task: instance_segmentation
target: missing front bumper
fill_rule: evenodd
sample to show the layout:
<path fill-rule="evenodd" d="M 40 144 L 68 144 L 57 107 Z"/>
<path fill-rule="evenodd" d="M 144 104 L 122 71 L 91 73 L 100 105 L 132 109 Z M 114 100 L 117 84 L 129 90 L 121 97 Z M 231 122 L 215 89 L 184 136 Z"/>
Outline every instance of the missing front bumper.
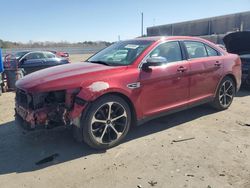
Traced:
<path fill-rule="evenodd" d="M 32 129 L 41 128 L 51 128 L 59 126 L 64 126 L 69 124 L 69 119 L 67 109 L 61 106 L 55 106 L 47 107 L 36 110 L 29 110 L 17 104 L 15 110 L 18 121 L 18 122 L 24 125 L 23 127 L 28 130 Z"/>

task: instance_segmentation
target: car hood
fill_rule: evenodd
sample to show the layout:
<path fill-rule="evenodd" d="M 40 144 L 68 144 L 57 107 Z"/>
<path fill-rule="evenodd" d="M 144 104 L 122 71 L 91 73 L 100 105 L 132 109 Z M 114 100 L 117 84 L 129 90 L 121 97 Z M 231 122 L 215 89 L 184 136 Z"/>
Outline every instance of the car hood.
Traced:
<path fill-rule="evenodd" d="M 244 31 L 240 32 L 237 32 L 231 33 L 227 35 L 223 38 L 223 40 L 225 44 L 227 51 L 231 53 L 239 54 L 250 53 L 250 31 Z"/>
<path fill-rule="evenodd" d="M 112 73 L 117 72 L 123 71 L 126 67 L 116 66 L 109 66 L 98 64 L 83 62 L 79 63 L 75 63 L 57 66 L 37 71 L 26 76 L 16 82 L 16 87 L 30 93 L 44 92 L 51 91 L 67 89 L 76 88 L 80 88 L 83 82 L 98 79 L 102 79 L 106 76 L 104 75 L 108 75 L 112 69 Z"/>

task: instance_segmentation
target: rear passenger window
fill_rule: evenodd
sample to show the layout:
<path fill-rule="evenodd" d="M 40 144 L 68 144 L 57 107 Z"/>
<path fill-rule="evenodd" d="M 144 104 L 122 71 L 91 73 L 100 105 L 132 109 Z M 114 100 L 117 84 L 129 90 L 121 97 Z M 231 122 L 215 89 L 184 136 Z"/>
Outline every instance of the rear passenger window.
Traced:
<path fill-rule="evenodd" d="M 218 56 L 218 52 L 212 48 L 206 45 L 206 49 L 208 54 L 208 56 Z"/>
<path fill-rule="evenodd" d="M 195 58 L 207 57 L 208 56 L 207 53 L 206 49 L 203 43 L 197 42 L 185 41 L 184 43 L 187 49 L 188 54 L 190 59 Z"/>
<path fill-rule="evenodd" d="M 49 52 L 45 52 L 43 53 L 45 58 L 55 58 L 57 56 L 54 54 Z"/>
<path fill-rule="evenodd" d="M 162 57 L 166 58 L 167 62 L 171 62 L 182 61 L 182 56 L 181 49 L 179 43 L 180 42 L 175 41 L 173 42 L 168 42 L 161 44 L 157 47 L 150 53 L 150 57 Z"/>

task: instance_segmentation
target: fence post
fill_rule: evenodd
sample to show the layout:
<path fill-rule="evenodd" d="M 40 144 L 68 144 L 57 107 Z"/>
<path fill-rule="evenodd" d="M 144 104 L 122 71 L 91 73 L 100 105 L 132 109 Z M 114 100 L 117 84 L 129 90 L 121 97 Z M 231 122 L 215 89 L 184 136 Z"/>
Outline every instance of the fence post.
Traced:
<path fill-rule="evenodd" d="M 2 56 L 2 49 L 0 47 L 0 73 L 2 73 L 4 69 L 3 65 Z"/>
<path fill-rule="evenodd" d="M 4 69 L 2 57 L 2 50 L 0 47 L 0 96 L 2 94 L 3 82 L 2 71 L 3 73 Z"/>

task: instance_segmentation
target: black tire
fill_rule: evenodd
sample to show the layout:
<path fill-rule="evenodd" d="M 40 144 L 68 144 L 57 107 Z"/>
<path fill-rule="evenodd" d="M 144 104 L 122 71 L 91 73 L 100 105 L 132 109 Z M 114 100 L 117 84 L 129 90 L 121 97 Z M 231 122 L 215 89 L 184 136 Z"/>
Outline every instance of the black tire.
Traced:
<path fill-rule="evenodd" d="M 117 145 L 122 141 L 127 134 L 131 125 L 131 111 L 129 106 L 124 99 L 118 96 L 112 95 L 106 95 L 94 101 L 84 114 L 81 119 L 81 123 L 83 134 L 83 140 L 91 147 L 97 149 L 108 149 Z M 104 122 L 100 122 L 98 121 L 106 121 Z"/>
<path fill-rule="evenodd" d="M 245 88 L 245 89 L 250 90 L 250 70 L 247 78 L 248 79 L 246 79 L 244 84 Z"/>
<path fill-rule="evenodd" d="M 227 76 L 221 82 L 216 92 L 216 98 L 215 96 L 214 100 L 211 105 L 216 109 L 219 110 L 224 110 L 228 108 L 231 104 L 235 95 L 236 91 L 236 85 L 233 79 Z M 230 95 L 231 97 L 228 96 Z M 226 91 L 227 89 L 227 93 Z"/>

